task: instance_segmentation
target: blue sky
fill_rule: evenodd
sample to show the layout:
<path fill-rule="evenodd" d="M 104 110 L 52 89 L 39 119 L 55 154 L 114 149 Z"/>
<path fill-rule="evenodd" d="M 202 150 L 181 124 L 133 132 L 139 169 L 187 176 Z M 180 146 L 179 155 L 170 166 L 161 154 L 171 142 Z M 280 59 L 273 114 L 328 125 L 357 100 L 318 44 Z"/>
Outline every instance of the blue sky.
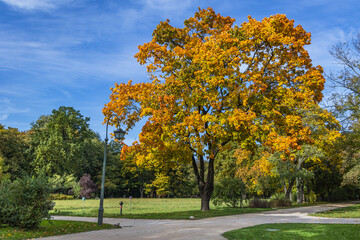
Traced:
<path fill-rule="evenodd" d="M 135 0 L 131 1 L 109 0 L 0 0 L 0 123 L 10 127 L 15 127 L 22 131 L 30 129 L 30 123 L 36 121 L 40 115 L 47 115 L 60 106 L 71 106 L 80 111 L 83 115 L 91 118 L 90 127 L 104 138 L 105 128 L 103 123 L 102 107 L 108 102 L 111 87 L 117 82 L 126 82 L 131 78 L 135 83 L 148 81 L 145 67 L 139 65 L 133 57 L 137 52 L 137 46 L 150 41 L 152 32 L 159 22 L 169 19 L 173 25 L 181 27 L 184 20 L 194 15 L 199 7 L 204 8 L 211 7 L 223 16 L 230 16 L 236 19 L 236 24 L 240 25 L 250 15 L 258 20 L 278 13 L 286 14 L 288 18 L 295 20 L 295 25 L 301 24 L 305 30 L 312 33 L 312 45 L 307 48 L 315 65 L 322 65 L 326 72 L 339 68 L 328 52 L 332 45 L 340 41 L 348 41 L 360 32 L 360 0 L 275 0 L 232 0 Z M 136 139 L 141 127 L 140 126 L 126 136 L 126 144 Z"/>

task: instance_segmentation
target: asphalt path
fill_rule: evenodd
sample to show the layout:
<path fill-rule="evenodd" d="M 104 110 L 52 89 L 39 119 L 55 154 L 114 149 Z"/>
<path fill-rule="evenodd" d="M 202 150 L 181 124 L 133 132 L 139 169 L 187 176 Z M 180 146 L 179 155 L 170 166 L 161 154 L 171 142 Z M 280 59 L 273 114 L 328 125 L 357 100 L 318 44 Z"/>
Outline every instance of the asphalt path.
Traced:
<path fill-rule="evenodd" d="M 352 205 L 360 202 L 353 202 L 351 203 L 337 203 L 295 208 L 284 209 L 255 213 L 226 216 L 195 220 L 157 220 L 135 219 L 113 218 L 104 218 L 104 223 L 115 224 L 120 224 L 121 228 L 106 230 L 94 231 L 42 238 L 48 240 L 88 240 L 108 239 L 115 240 L 147 240 L 151 239 L 162 240 L 224 240 L 221 234 L 227 231 L 261 224 L 272 223 L 320 223 L 343 224 L 360 224 L 360 218 L 328 218 L 308 216 L 310 214 Z M 76 221 L 97 222 L 97 218 L 60 216 L 54 216 L 54 220 L 69 220 Z"/>

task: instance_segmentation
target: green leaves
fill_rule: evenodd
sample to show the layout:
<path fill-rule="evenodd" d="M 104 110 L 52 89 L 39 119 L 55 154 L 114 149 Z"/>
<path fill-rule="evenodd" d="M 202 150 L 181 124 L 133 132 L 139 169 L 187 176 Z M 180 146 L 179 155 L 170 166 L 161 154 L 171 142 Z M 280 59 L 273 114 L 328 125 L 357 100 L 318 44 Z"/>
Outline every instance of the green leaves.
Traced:
<path fill-rule="evenodd" d="M 30 157 L 28 152 L 29 144 L 28 138 L 28 134 L 24 132 L 20 132 L 14 128 L 6 128 L 0 124 L 0 182 L 5 179 L 9 179 L 14 180 L 19 176 L 22 171 L 29 173 L 31 172 Z"/>
<path fill-rule="evenodd" d="M 22 178 L 20 178 L 13 182 L 7 181 L 2 182 L 0 186 L 0 224 L 7 224 L 11 226 L 16 226 L 22 229 L 33 229 L 39 227 L 40 224 L 43 218 L 50 218 L 49 212 L 51 208 L 51 201 L 49 201 L 50 193 L 51 190 L 48 183 L 48 179 L 42 174 L 38 176 L 29 176 L 25 174 Z"/>
<path fill-rule="evenodd" d="M 215 185 L 214 195 L 213 193 L 212 201 L 215 206 L 219 206 L 223 204 L 223 203 L 230 207 L 238 207 L 242 206 L 243 199 L 243 195 L 246 195 L 246 187 L 244 183 L 241 179 L 232 177 L 226 177 L 222 179 L 221 179 L 219 183 Z"/>
<path fill-rule="evenodd" d="M 47 116 L 41 116 L 38 121 L 32 124 L 31 144 L 32 146 L 34 157 L 33 165 L 37 171 L 44 169 L 49 175 L 56 173 L 61 175 L 66 174 L 74 174 L 79 177 L 83 174 L 84 160 L 87 145 L 95 135 L 89 128 L 89 118 L 81 116 L 80 112 L 71 107 L 60 107 L 59 109 L 53 110 L 51 115 Z"/>

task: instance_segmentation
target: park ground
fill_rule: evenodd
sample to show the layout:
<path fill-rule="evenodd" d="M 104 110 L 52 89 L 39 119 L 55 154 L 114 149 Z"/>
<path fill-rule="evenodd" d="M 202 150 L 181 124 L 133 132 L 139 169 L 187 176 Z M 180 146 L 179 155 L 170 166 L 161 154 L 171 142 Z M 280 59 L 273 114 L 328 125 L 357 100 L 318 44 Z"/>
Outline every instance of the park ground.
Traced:
<path fill-rule="evenodd" d="M 295 208 L 282 209 L 271 211 L 219 217 L 215 217 L 196 220 L 160 220 L 148 219 L 104 218 L 104 223 L 113 224 L 120 224 L 121 228 L 108 230 L 95 231 L 43 238 L 42 239 L 52 240 L 59 239 L 57 240 L 74 239 L 78 240 L 105 239 L 134 239 L 138 240 L 149 239 L 165 240 L 169 239 L 176 240 L 188 239 L 209 240 L 217 240 L 226 239 L 221 235 L 225 232 L 236 229 L 271 223 L 319 223 L 324 224 L 328 223 L 333 224 L 360 224 L 360 218 L 328 218 L 308 215 L 310 214 L 353 205 L 355 202 L 349 203 L 335 203 Z M 81 217 L 59 216 L 54 216 L 54 220 L 67 220 L 93 222 L 97 222 L 97 217 Z"/>

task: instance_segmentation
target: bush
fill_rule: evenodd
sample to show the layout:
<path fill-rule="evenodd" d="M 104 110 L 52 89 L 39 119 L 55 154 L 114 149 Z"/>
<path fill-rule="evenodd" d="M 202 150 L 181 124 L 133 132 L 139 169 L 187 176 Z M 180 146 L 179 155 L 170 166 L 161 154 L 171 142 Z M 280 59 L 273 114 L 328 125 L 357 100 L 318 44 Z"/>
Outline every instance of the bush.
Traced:
<path fill-rule="evenodd" d="M 75 197 L 73 198 L 78 198 L 80 197 L 80 193 L 81 189 L 80 184 L 78 181 L 74 186 L 73 184 L 72 190 L 71 188 L 68 192 L 69 195 L 73 195 Z"/>
<path fill-rule="evenodd" d="M 80 178 L 80 182 L 79 183 L 81 188 L 80 193 L 81 197 L 90 198 L 92 197 L 93 193 L 97 192 L 97 188 L 93 181 L 92 182 L 90 174 L 85 174 Z"/>
<path fill-rule="evenodd" d="M 78 198 L 80 194 L 80 187 L 78 182 L 76 182 L 76 178 L 71 174 L 69 175 L 65 174 L 61 176 L 56 174 L 55 174 L 49 179 L 49 183 L 52 189 L 52 193 L 68 194 L 73 195 Z"/>
<path fill-rule="evenodd" d="M 270 200 L 285 199 L 285 193 L 281 192 L 282 193 L 276 193 L 272 195 L 271 194 Z"/>
<path fill-rule="evenodd" d="M 75 196 L 71 195 L 60 194 L 60 193 L 58 194 L 50 194 L 50 200 L 71 200 L 75 198 Z"/>
<path fill-rule="evenodd" d="M 334 201 L 344 201 L 356 199 L 356 195 L 354 195 L 352 191 L 348 191 L 351 189 L 344 187 L 338 187 L 333 190 L 332 194 L 329 195 L 329 200 Z"/>
<path fill-rule="evenodd" d="M 285 198 L 285 193 L 278 193 L 280 194 L 275 194 L 270 197 L 271 206 L 274 207 L 287 207 L 291 206 L 292 202 L 287 198 Z"/>
<path fill-rule="evenodd" d="M 292 205 L 290 204 L 292 204 L 290 200 L 284 199 L 274 199 L 276 200 L 271 200 L 270 202 L 272 207 L 288 207 Z"/>
<path fill-rule="evenodd" d="M 25 176 L 23 178 L 15 180 L 14 182 L 6 181 L 0 185 L 0 224 L 8 224 L 9 226 L 18 227 L 24 229 L 34 229 L 38 227 L 44 217 L 50 219 L 49 211 L 52 207 L 52 203 L 49 199 L 51 189 L 49 188 L 48 179 L 44 176 L 35 177 Z"/>
<path fill-rule="evenodd" d="M 271 202 L 267 200 L 263 199 L 253 198 L 255 199 L 252 199 L 249 203 L 249 207 L 252 208 L 270 208 L 271 206 Z"/>
<path fill-rule="evenodd" d="M 224 203 L 228 206 L 231 207 L 237 207 L 242 206 L 243 199 L 242 196 L 246 193 L 245 190 L 246 189 L 245 185 L 241 179 L 228 177 L 223 179 L 216 185 L 215 184 L 215 189 L 212 197 L 212 201 L 215 206 L 218 206 Z"/>
<path fill-rule="evenodd" d="M 314 191 L 311 191 L 308 196 L 308 199 L 310 203 L 313 203 L 317 201 L 317 196 Z"/>

